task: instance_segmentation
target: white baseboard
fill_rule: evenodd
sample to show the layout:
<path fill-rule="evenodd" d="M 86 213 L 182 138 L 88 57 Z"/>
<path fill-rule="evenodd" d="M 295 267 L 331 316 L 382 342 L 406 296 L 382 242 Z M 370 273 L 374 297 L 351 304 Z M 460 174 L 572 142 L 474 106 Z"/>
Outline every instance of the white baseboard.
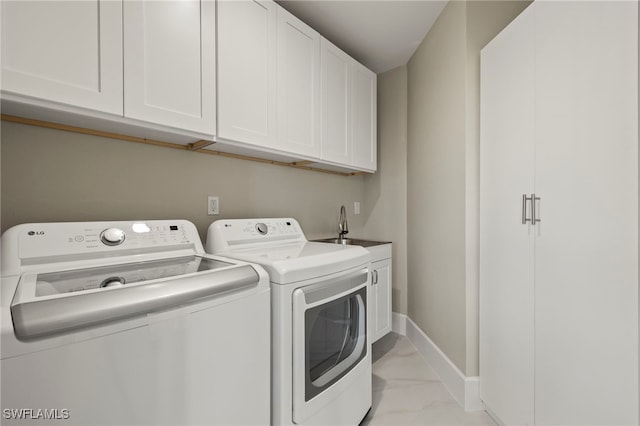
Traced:
<path fill-rule="evenodd" d="M 407 316 L 403 314 L 392 312 L 392 331 L 396 333 L 401 335 L 406 336 L 406 326 Z"/>
<path fill-rule="evenodd" d="M 467 411 L 481 411 L 485 409 L 483 404 L 479 396 L 479 377 L 466 377 L 422 330 L 409 318 L 405 314 L 392 313 L 392 330 L 397 333 L 406 336 L 426 360 L 436 373 L 457 402 Z"/>

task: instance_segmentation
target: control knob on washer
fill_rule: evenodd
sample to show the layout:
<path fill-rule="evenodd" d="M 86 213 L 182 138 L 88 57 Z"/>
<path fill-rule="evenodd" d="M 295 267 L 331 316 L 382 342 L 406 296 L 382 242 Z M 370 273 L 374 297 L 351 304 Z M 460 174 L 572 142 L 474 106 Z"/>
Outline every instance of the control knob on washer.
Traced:
<path fill-rule="evenodd" d="M 100 235 L 100 239 L 105 245 L 112 246 L 116 246 L 121 244 L 125 239 L 125 232 L 118 228 L 109 228 L 102 231 Z"/>
<path fill-rule="evenodd" d="M 266 235 L 268 232 L 268 228 L 266 224 L 264 223 L 257 223 L 255 227 L 259 234 L 264 235 Z"/>

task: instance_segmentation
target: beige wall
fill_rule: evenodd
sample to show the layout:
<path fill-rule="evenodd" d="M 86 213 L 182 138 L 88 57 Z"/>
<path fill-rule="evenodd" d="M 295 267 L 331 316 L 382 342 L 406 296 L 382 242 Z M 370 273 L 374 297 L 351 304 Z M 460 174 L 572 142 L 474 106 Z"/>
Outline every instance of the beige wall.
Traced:
<path fill-rule="evenodd" d="M 366 176 L 364 180 L 365 190 L 365 209 L 366 213 L 363 234 L 368 238 L 393 242 L 392 289 L 392 307 L 394 312 L 407 314 L 407 173 L 407 69 L 405 65 L 378 75 L 378 170 L 376 174 Z"/>
<path fill-rule="evenodd" d="M 465 370 L 465 321 L 466 317 L 465 296 L 465 155 L 465 88 L 466 36 L 465 17 L 466 7 L 464 2 L 449 2 L 436 22 L 408 64 L 408 229 L 408 278 L 409 286 L 408 315 L 461 370 Z"/>
<path fill-rule="evenodd" d="M 29 222 L 113 220 L 179 218 L 194 221 L 204 241 L 208 225 L 214 220 L 224 218 L 291 216 L 299 220 L 308 237 L 332 236 L 335 232 L 340 204 L 352 206 L 354 201 L 363 202 L 364 185 L 362 176 L 345 177 L 254 162 L 220 157 L 35 127 L 2 121 L 1 171 L 2 231 L 15 224 Z M 220 216 L 206 216 L 207 195 L 220 196 Z M 349 214 L 349 225 L 354 234 L 362 230 L 363 215 Z"/>
<path fill-rule="evenodd" d="M 411 59 L 408 64 L 407 216 L 408 238 L 408 315 L 440 348 L 466 376 L 478 375 L 478 197 L 479 119 L 479 50 L 529 3 L 522 1 L 453 1 L 448 4 Z"/>

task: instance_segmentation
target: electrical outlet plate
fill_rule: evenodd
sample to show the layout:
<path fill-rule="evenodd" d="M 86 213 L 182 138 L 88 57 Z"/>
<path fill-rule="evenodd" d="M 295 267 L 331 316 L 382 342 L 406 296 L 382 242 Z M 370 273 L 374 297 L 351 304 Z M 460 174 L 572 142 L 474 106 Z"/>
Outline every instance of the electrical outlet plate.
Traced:
<path fill-rule="evenodd" d="M 360 202 L 356 201 L 355 203 L 354 201 L 354 213 L 355 215 L 359 215 L 360 213 Z"/>
<path fill-rule="evenodd" d="M 208 215 L 218 215 L 219 213 L 219 197 L 217 196 L 208 196 Z"/>

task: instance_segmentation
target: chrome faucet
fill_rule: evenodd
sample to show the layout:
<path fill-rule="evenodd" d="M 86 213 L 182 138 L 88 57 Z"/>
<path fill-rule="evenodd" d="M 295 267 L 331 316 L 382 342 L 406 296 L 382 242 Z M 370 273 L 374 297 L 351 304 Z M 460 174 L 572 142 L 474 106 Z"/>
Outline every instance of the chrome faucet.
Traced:
<path fill-rule="evenodd" d="M 341 240 L 346 239 L 346 235 L 349 232 L 348 227 L 346 211 L 346 209 L 344 205 L 342 205 L 340 209 L 340 213 L 338 227 L 339 234 L 337 238 Z"/>

